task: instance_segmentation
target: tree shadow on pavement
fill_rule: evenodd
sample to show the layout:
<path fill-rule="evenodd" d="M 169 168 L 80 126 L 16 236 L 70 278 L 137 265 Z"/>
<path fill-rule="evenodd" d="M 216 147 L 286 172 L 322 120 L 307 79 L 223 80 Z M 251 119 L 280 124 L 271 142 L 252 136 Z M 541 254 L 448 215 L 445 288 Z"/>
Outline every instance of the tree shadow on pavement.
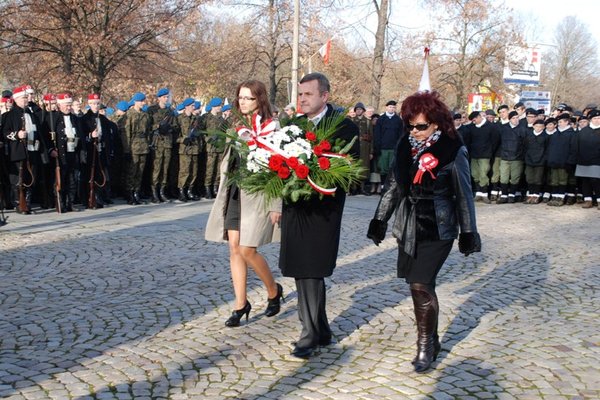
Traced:
<path fill-rule="evenodd" d="M 485 315 L 516 305 L 521 305 L 526 307 L 538 305 L 544 292 L 544 287 L 550 267 L 547 255 L 533 252 L 522 256 L 518 259 L 506 262 L 490 271 L 469 285 L 457 290 L 456 294 L 471 294 L 459 307 L 454 318 L 446 329 L 442 341 L 442 349 L 437 361 L 444 358 L 451 352 L 453 347 L 469 336 L 472 331 L 477 328 Z M 444 305 L 442 300 L 440 306 L 442 313 Z"/>

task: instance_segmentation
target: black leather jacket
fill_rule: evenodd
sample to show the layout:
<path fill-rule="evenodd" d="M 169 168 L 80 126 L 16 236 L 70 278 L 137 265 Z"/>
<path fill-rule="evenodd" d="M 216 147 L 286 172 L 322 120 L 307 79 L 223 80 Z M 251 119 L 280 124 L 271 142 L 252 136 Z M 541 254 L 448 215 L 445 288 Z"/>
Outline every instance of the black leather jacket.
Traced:
<path fill-rule="evenodd" d="M 471 178 L 467 150 L 460 140 L 443 135 L 436 143 L 423 153 L 423 155 L 430 153 L 438 159 L 438 166 L 432 170 L 435 180 L 428 171 L 424 173 L 420 185 L 412 182 L 418 171 L 419 163 L 410 157 L 410 145 L 406 138 L 400 141 L 397 152 L 397 158 L 394 168 L 394 178 L 389 190 L 383 195 L 373 218 L 387 223 L 395 211 L 396 216 L 392 229 L 393 234 L 403 246 L 406 253 L 414 256 L 416 241 L 456 239 L 461 234 L 459 242 L 460 251 L 467 254 L 481 250 L 481 244 L 476 225 L 475 211 L 471 187 Z"/>

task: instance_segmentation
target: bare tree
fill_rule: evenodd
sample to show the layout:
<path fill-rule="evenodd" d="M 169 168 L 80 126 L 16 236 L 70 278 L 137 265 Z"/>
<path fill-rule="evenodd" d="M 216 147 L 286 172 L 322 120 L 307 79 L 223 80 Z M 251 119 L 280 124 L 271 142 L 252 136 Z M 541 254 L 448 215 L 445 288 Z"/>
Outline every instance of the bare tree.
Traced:
<path fill-rule="evenodd" d="M 492 77 L 500 85 L 501 70 L 497 67 L 502 65 L 506 44 L 521 44 L 521 39 L 505 6 L 489 0 L 426 0 L 425 4 L 436 10 L 433 16 L 438 23 L 439 28 L 433 34 L 432 54 L 436 59 L 436 75 L 440 86 L 447 85 L 447 91 L 455 95 L 457 108 L 462 108 L 466 105 L 468 93 Z"/>
<path fill-rule="evenodd" d="M 600 83 L 596 72 L 600 66 L 598 60 L 597 44 L 584 24 L 574 16 L 566 16 L 557 27 L 554 34 L 554 42 L 556 46 L 550 49 L 548 56 L 548 85 L 551 89 L 552 103 L 566 102 L 570 104 L 579 103 L 583 105 L 584 101 L 597 100 Z"/>
<path fill-rule="evenodd" d="M 52 76 L 56 79 L 67 78 L 80 88 L 96 91 L 102 90 L 108 77 L 118 69 L 129 63 L 150 60 L 152 55 L 169 56 L 170 52 L 160 39 L 191 13 L 200 0 L 99 0 L 91 2 L 76 0 L 47 0 L 43 2 L 32 0 L 12 0 L 0 6 L 2 14 L 11 16 L 0 20 L 0 47 L 8 57 L 30 63 L 42 57 L 44 61 L 37 70 L 40 74 Z M 29 80 L 30 76 L 20 76 L 18 69 L 14 70 L 14 79 Z"/>

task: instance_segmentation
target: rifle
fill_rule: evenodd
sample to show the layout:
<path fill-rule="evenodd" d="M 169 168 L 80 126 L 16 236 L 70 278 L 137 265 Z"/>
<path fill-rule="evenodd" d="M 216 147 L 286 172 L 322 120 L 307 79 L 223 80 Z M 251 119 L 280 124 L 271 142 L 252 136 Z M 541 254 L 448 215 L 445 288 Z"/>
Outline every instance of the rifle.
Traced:
<path fill-rule="evenodd" d="M 106 177 L 103 170 L 99 156 L 98 151 L 99 142 L 98 138 L 92 138 L 92 160 L 90 172 L 89 189 L 88 208 L 93 209 L 97 208 L 97 203 L 95 193 L 95 187 L 97 186 L 100 188 L 104 187 L 106 183 Z M 100 170 L 103 177 L 103 183 L 100 185 L 95 182 L 95 177 L 96 161 L 97 157 Z M 97 116 L 96 123 L 96 129 L 97 129 L 99 121 Z"/>
<path fill-rule="evenodd" d="M 20 139 L 25 151 L 26 158 L 19 162 L 19 176 L 17 185 L 18 189 L 19 199 L 18 207 L 18 211 L 22 213 L 30 213 L 27 203 L 25 191 L 26 188 L 30 188 L 34 183 L 35 180 L 29 160 L 27 145 L 27 139 Z M 31 177 L 31 181 L 29 185 L 25 184 L 23 177 L 24 170 L 27 169 Z M 26 131 L 25 112 L 23 110 L 22 121 L 22 130 Z"/>
<path fill-rule="evenodd" d="M 58 213 L 62 213 L 61 196 L 61 175 L 57 137 L 56 133 L 54 129 L 53 118 L 53 113 L 50 109 L 49 113 L 50 119 L 50 130 L 51 140 L 53 141 L 57 154 L 55 158 L 55 184 L 54 186 L 56 198 L 56 210 Z"/>

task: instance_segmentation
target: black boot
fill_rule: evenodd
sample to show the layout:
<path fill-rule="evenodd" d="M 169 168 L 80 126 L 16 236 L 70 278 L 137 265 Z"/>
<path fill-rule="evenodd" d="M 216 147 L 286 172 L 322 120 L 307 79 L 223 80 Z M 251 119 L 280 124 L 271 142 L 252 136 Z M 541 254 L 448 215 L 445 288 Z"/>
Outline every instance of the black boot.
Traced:
<path fill-rule="evenodd" d="M 133 191 L 132 197 L 133 199 L 133 203 L 134 205 L 138 205 L 142 204 L 140 196 L 138 191 Z"/>
<path fill-rule="evenodd" d="M 215 196 L 212 189 L 212 186 L 206 186 L 205 188 L 206 194 L 206 198 L 209 199 L 213 199 Z"/>
<path fill-rule="evenodd" d="M 225 325 L 228 327 L 236 327 L 240 325 L 240 321 L 243 316 L 246 315 L 246 321 L 247 323 L 249 317 L 249 313 L 251 310 L 251 305 L 247 300 L 245 305 L 242 309 L 233 311 L 231 316 L 226 320 Z"/>
<path fill-rule="evenodd" d="M 183 202 L 187 202 L 188 200 L 185 193 L 185 189 L 183 188 L 179 188 L 179 195 L 178 200 L 182 201 Z"/>
<path fill-rule="evenodd" d="M 159 194 L 159 190 L 156 186 L 152 188 L 152 193 L 151 202 L 155 204 L 160 202 Z"/>
<path fill-rule="evenodd" d="M 419 373 L 426 372 L 430 368 L 433 361 L 435 361 L 440 350 L 439 337 L 436 341 L 435 334 L 437 324 L 439 308 L 438 302 L 433 287 L 429 285 L 412 283 L 411 285 L 411 293 L 413 301 L 418 334 L 417 345 L 417 354 L 413 363 L 415 372 Z"/>
<path fill-rule="evenodd" d="M 165 186 L 163 185 L 162 184 L 159 188 L 159 200 L 162 202 L 169 202 L 169 200 L 165 192 Z"/>
<path fill-rule="evenodd" d="M 187 197 L 191 200 L 196 201 L 200 200 L 200 198 L 194 194 L 191 188 L 188 188 L 187 193 Z"/>

